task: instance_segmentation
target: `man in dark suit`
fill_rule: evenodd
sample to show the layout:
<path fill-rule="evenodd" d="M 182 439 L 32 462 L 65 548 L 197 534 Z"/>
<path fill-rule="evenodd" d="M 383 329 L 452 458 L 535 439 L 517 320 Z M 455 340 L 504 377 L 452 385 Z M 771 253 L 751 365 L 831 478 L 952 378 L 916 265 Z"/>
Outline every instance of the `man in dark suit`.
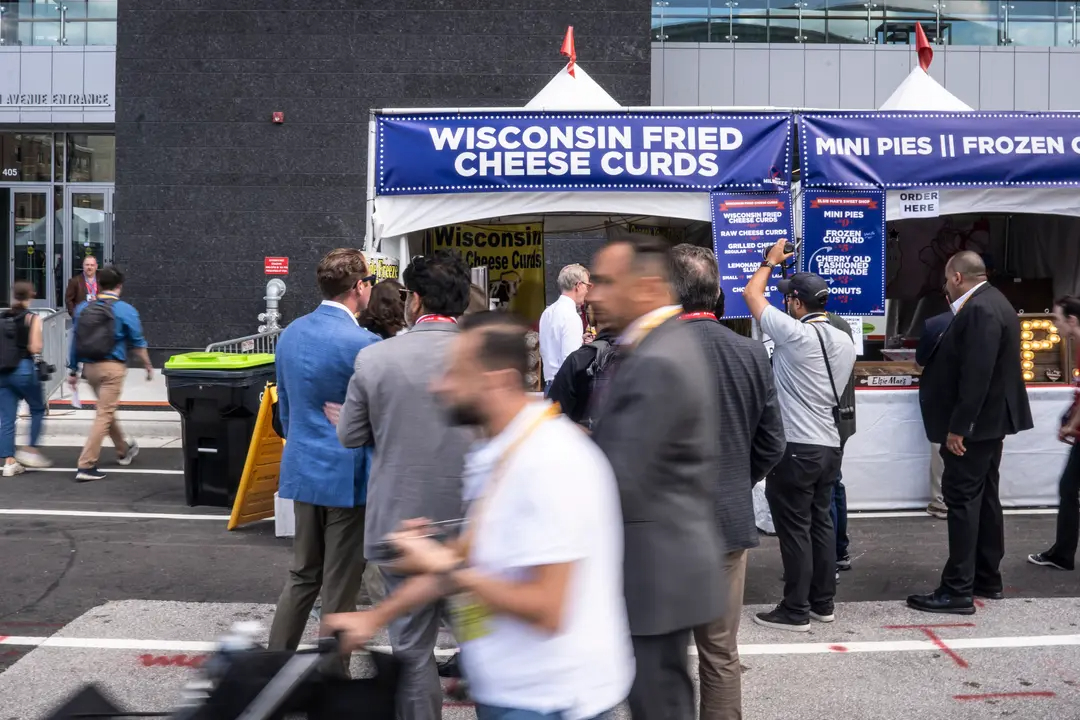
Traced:
<path fill-rule="evenodd" d="M 748 550 L 760 545 L 753 508 L 752 489 L 782 459 L 786 445 L 783 423 L 767 351 L 762 342 L 741 336 L 719 323 L 714 312 L 720 290 L 718 264 L 712 250 L 683 243 L 672 250 L 675 274 L 674 285 L 683 309 L 682 319 L 694 332 L 716 379 L 719 420 L 716 441 L 721 460 L 720 471 L 713 482 L 715 520 L 726 550 L 722 577 L 713 582 L 724 582 L 728 595 L 724 614 L 712 622 L 693 629 L 699 660 L 701 720 L 738 720 L 742 717 L 741 694 L 741 670 L 737 639 L 742 608 Z"/>
<path fill-rule="evenodd" d="M 714 502 L 716 481 L 721 474 L 716 383 L 694 330 L 677 317 L 682 313 L 673 292 L 670 250 L 662 240 L 634 235 L 608 243 L 595 257 L 589 300 L 600 324 L 619 333 L 619 357 L 607 370 L 615 373 L 602 393 L 593 437 L 613 466 L 620 491 L 624 525 L 624 573 L 625 595 L 636 661 L 636 678 L 628 701 L 634 720 L 694 720 L 694 688 L 688 671 L 688 648 L 692 629 L 721 617 L 727 592 L 722 585 L 723 546 L 715 525 Z"/>
<path fill-rule="evenodd" d="M 1004 553 L 1003 517 L 999 497 L 999 468 L 1004 437 L 1034 427 L 1021 370 L 1020 325 L 1015 311 L 1000 291 L 988 284 L 984 261 L 975 253 L 966 250 L 953 256 L 946 265 L 946 289 L 955 317 L 930 354 L 920 382 L 920 403 L 928 440 L 942 444 L 941 455 L 944 462 L 942 489 L 948 511 L 949 555 L 938 589 L 929 594 L 908 596 L 908 605 L 921 611 L 970 615 L 975 612 L 972 595 L 996 600 L 1004 596 L 999 566 Z"/>
<path fill-rule="evenodd" d="M 915 362 L 921 369 L 926 366 L 934 349 L 951 322 L 954 316 L 951 309 L 945 312 L 925 320 L 923 331 L 916 349 Z M 941 455 L 941 446 L 937 443 L 930 443 L 931 450 L 930 465 L 930 481 L 931 499 L 926 509 L 928 514 L 938 519 L 947 519 L 947 508 L 944 502 L 942 488 L 943 461 Z"/>

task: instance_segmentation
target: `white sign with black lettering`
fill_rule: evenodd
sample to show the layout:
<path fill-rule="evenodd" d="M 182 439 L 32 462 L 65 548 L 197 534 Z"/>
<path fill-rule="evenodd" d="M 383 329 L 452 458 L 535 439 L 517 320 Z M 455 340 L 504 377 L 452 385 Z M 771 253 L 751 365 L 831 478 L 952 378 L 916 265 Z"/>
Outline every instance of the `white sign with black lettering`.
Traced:
<path fill-rule="evenodd" d="M 862 317 L 854 317 L 848 316 L 843 318 L 848 323 L 851 330 L 853 343 L 856 351 L 856 355 L 860 356 L 864 354 L 864 331 Z"/>
<path fill-rule="evenodd" d="M 940 192 L 936 190 L 912 190 L 899 192 L 899 219 L 936 217 L 940 216 Z"/>

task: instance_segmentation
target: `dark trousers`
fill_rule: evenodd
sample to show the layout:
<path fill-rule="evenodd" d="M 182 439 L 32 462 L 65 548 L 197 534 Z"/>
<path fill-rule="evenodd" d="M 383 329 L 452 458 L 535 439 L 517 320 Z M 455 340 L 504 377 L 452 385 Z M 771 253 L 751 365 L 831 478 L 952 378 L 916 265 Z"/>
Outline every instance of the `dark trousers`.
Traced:
<path fill-rule="evenodd" d="M 831 515 L 833 487 L 841 465 L 841 448 L 788 443 L 783 458 L 766 480 L 766 493 L 780 546 L 784 575 L 784 608 L 795 618 L 808 618 L 810 609 L 826 609 L 832 604 L 836 587 L 836 543 Z"/>
<path fill-rule="evenodd" d="M 294 501 L 295 526 L 294 559 L 285 587 L 279 599 L 269 637 L 268 648 L 272 650 L 296 650 L 314 604 L 321 591 L 323 615 L 354 611 L 366 564 L 363 552 L 365 507 L 341 508 L 319 506 Z"/>
<path fill-rule="evenodd" d="M 842 473 L 838 473 L 837 479 L 833 491 L 833 497 L 831 509 L 831 516 L 834 526 L 836 541 L 836 557 L 838 561 L 848 556 L 849 541 L 847 532 L 848 518 L 846 495 L 846 489 L 842 482 Z"/>
<path fill-rule="evenodd" d="M 1070 452 L 1068 461 L 1059 481 L 1059 506 L 1055 544 L 1046 554 L 1049 558 L 1062 567 L 1073 570 L 1075 566 L 1075 557 L 1080 537 L 1080 444 L 1074 444 Z"/>
<path fill-rule="evenodd" d="M 962 456 L 953 455 L 943 443 L 941 450 L 944 466 L 942 489 L 948 512 L 949 557 L 942 574 L 940 590 L 959 597 L 971 596 L 975 587 L 985 591 L 1003 590 L 1000 563 L 1004 555 L 1003 515 L 999 497 L 999 469 L 1002 453 L 1003 440 L 965 441 L 966 453 Z"/>
<path fill-rule="evenodd" d="M 631 636 L 636 664 L 636 675 L 629 695 L 628 702 L 633 720 L 695 720 L 694 690 L 688 667 L 688 650 L 692 630 L 688 628 L 664 635 L 646 636 Z"/>

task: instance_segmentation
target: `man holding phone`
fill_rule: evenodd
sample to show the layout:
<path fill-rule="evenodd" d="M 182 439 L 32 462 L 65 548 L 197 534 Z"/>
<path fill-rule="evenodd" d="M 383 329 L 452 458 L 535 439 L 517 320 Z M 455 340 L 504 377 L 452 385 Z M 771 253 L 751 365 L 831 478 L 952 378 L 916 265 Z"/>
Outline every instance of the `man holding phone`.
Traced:
<path fill-rule="evenodd" d="M 851 377 L 856 355 L 852 338 L 829 323 L 825 308 L 829 295 L 828 283 L 813 273 L 797 273 L 778 282 L 778 288 L 787 300 L 788 314 L 772 305 L 764 294 L 773 272 L 793 255 L 787 251 L 787 239 L 781 239 L 767 252 L 766 257 L 745 288 L 744 300 L 763 331 L 774 341 L 773 370 L 788 445 L 783 458 L 766 480 L 766 492 L 779 541 L 784 569 L 784 599 L 773 611 L 755 614 L 755 623 L 772 629 L 808 632 L 810 619 L 826 623 L 834 621 L 834 599 L 836 584 L 836 554 L 835 531 L 831 516 L 834 484 L 839 474 L 842 455 L 840 424 L 853 416 L 853 408 L 843 408 L 840 399 Z"/>

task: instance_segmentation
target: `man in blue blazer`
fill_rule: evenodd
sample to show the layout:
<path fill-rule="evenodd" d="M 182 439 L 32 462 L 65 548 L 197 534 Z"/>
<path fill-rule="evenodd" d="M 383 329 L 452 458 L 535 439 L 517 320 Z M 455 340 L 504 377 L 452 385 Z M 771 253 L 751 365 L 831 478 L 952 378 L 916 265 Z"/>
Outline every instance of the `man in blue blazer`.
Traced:
<path fill-rule="evenodd" d="M 921 368 L 925 367 L 942 336 L 948 328 L 954 317 L 952 311 L 948 310 L 925 320 L 924 329 L 916 350 L 915 362 Z M 930 477 L 931 499 L 926 509 L 927 514 L 939 519 L 947 519 L 947 508 L 944 502 L 942 489 L 943 461 L 940 454 L 940 445 L 936 443 L 931 443 L 930 466 Z"/>
<path fill-rule="evenodd" d="M 295 515 L 294 562 L 279 600 L 268 642 L 270 650 L 296 650 L 313 606 L 321 590 L 324 613 L 354 612 L 365 566 L 363 547 L 366 494 L 371 452 L 370 446 L 347 450 L 338 442 L 336 429 L 323 413 L 325 403 L 343 403 L 358 351 L 380 340 L 377 335 L 359 327 L 355 316 L 366 307 L 373 281 L 363 254 L 359 250 L 337 249 L 328 254 L 317 267 L 317 283 L 325 300 L 315 311 L 292 322 L 279 338 L 276 355 L 277 388 L 280 417 L 286 440 L 281 463 L 279 497 L 294 501 Z"/>

